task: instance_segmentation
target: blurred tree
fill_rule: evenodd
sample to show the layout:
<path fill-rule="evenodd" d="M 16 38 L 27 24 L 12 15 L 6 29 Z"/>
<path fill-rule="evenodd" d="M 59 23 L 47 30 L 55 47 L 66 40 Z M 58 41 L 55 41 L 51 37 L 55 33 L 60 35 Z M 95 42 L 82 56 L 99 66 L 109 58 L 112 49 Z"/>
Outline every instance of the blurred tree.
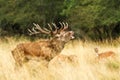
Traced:
<path fill-rule="evenodd" d="M 0 0 L 0 30 L 2 35 L 2 33 L 5 35 L 24 34 L 28 34 L 27 32 L 27 28 L 31 28 L 33 24 L 31 23 L 37 23 L 41 25 L 42 26 L 47 26 L 45 25 L 49 22 L 54 22 L 56 23 L 64 21 L 64 22 L 68 22 L 71 27 L 75 32 L 78 37 L 86 39 L 87 38 L 104 40 L 102 39 L 109 39 L 119 37 L 120 33 L 120 4 L 119 6 L 120 2 L 119 0 L 105 0 L 107 1 L 101 0 L 28 0 L 30 1 L 24 0 Z"/>
<path fill-rule="evenodd" d="M 12 31 L 13 28 L 13 30 L 18 29 L 20 30 L 16 30 L 19 32 L 17 33 L 27 34 L 26 32 L 27 28 L 33 25 L 32 23 L 35 22 L 33 23 L 38 23 L 43 26 L 47 25 L 46 24 L 46 23 L 51 22 L 57 22 L 58 20 L 58 19 L 62 21 L 63 19 L 58 18 L 63 16 L 60 15 L 61 10 L 62 12 L 63 5 L 63 1 L 59 0 L 55 1 L 53 0 L 49 1 L 51 0 L 28 0 L 30 1 L 24 0 L 19 0 L 21 1 L 15 0 L 11 0 L 3 1 L 5 0 L 0 0 L 0 19 L 1 25 L 0 29 L 1 28 L 4 30 L 9 31 L 7 32 L 11 34 L 17 31 Z M 10 31 L 8 28 L 8 27 L 12 29 Z M 5 26 L 6 23 L 8 26 Z M 15 28 L 15 27 L 19 27 L 20 28 Z M 12 24 L 12 25 L 8 25 L 10 24 Z M 3 22 L 4 20 L 4 24 Z M 7 24 L 8 22 L 9 24 Z M 4 29 L 5 28 L 7 29 Z"/>
<path fill-rule="evenodd" d="M 90 37 L 94 39 L 99 39 L 103 40 L 104 39 L 109 38 L 109 39 L 113 37 L 115 38 L 114 32 L 116 34 L 117 34 L 116 32 L 114 28 L 116 27 L 116 25 L 120 20 L 120 4 L 119 6 L 120 1 L 118 0 L 106 0 L 108 1 L 100 0 L 82 0 L 78 1 L 78 0 L 76 1 L 76 5 L 72 8 L 69 11 L 70 15 L 69 13 L 68 21 L 72 24 L 70 25 L 75 27 L 72 27 L 76 32 L 79 36 L 83 36 Z M 120 30 L 118 31 L 117 32 L 120 32 Z"/>

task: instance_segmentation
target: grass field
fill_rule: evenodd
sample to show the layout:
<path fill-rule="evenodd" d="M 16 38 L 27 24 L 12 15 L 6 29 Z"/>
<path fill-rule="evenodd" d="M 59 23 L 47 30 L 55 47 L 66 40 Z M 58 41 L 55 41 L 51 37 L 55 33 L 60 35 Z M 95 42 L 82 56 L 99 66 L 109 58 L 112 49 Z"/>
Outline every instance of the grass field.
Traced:
<path fill-rule="evenodd" d="M 83 43 L 82 41 L 76 40 L 73 41 L 68 43 L 60 54 L 69 55 L 73 55 L 77 56 L 72 60 L 74 61 L 70 61 L 59 59 L 56 57 L 49 63 L 47 67 L 46 66 L 47 62 L 42 60 L 40 61 L 30 60 L 29 62 L 25 63 L 23 67 L 20 67 L 16 69 L 15 66 L 14 62 L 15 62 L 11 54 L 11 50 L 15 48 L 16 45 L 22 42 L 27 42 L 27 40 L 22 38 L 19 41 L 14 39 L 15 38 L 9 38 L 5 40 L 7 41 L 1 40 L 0 41 L 0 80 L 120 80 L 120 47 L 119 40 L 112 43 L 111 44 L 108 42 L 107 41 L 102 43 L 100 42 L 87 42 Z M 94 51 L 95 46 L 96 47 L 99 48 L 101 52 L 111 50 L 109 51 L 113 51 L 117 54 L 116 55 L 115 59 L 113 59 L 109 58 L 98 61 L 96 61 L 96 55 Z"/>

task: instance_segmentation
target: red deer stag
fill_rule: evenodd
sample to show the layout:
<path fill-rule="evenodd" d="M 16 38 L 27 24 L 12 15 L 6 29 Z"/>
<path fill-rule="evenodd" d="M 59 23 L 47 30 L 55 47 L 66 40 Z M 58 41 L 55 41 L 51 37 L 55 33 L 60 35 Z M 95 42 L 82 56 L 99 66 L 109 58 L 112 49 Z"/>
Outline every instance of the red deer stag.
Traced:
<path fill-rule="evenodd" d="M 52 27 L 49 23 L 48 25 L 49 29 L 45 28 L 42 29 L 39 25 L 34 23 L 34 27 L 30 30 L 29 28 L 28 30 L 30 33 L 30 35 L 42 33 L 49 34 L 51 34 L 52 38 L 50 39 L 43 40 L 34 42 L 24 43 L 18 44 L 16 48 L 13 51 L 12 49 L 12 54 L 14 58 L 17 65 L 22 66 L 22 63 L 26 61 L 27 59 L 28 61 L 30 57 L 41 57 L 41 58 L 46 60 L 49 61 L 54 57 L 61 52 L 64 47 L 65 43 L 66 43 L 72 39 L 74 38 L 74 33 L 73 31 L 69 31 L 67 30 L 68 28 L 68 23 L 62 23 L 64 22 L 60 23 L 60 28 L 57 27 L 56 24 L 52 23 Z"/>
<path fill-rule="evenodd" d="M 100 53 L 99 52 L 98 48 L 94 48 L 94 50 L 97 54 L 98 59 L 101 59 L 110 57 L 114 57 L 115 55 L 116 54 L 112 51 L 108 51 Z"/>

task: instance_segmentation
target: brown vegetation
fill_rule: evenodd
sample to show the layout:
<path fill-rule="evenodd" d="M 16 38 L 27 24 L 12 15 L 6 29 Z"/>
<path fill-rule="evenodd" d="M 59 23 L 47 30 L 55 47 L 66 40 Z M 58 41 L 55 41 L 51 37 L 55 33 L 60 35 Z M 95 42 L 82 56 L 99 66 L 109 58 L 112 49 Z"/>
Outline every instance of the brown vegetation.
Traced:
<path fill-rule="evenodd" d="M 77 60 L 77 56 L 75 55 L 67 55 L 61 54 L 55 57 L 57 58 L 57 59 L 61 61 L 66 61 L 73 62 L 77 62 L 76 58 Z"/>
<path fill-rule="evenodd" d="M 120 80 L 120 46 L 119 41 L 117 47 L 113 45 L 110 45 L 104 42 L 105 43 L 93 42 L 85 42 L 85 46 L 84 47 L 81 45 L 82 41 L 71 41 L 69 44 L 65 45 L 65 47 L 60 54 L 59 54 L 48 63 L 48 61 L 44 60 L 39 60 L 41 61 L 32 60 L 35 58 L 31 56 L 32 58 L 33 59 L 26 63 L 22 65 L 24 66 L 19 68 L 13 63 L 15 62 L 10 52 L 16 45 L 17 44 L 24 42 L 30 42 L 25 37 L 21 37 L 19 41 L 18 40 L 17 42 L 15 38 L 8 38 L 9 40 L 9 42 L 1 42 L 0 49 L 0 80 Z M 95 47 L 98 46 L 98 44 L 101 49 L 99 52 L 99 53 L 111 50 L 112 52 L 113 50 L 116 54 L 115 60 L 113 59 L 107 59 L 100 60 L 98 61 L 102 61 L 102 63 L 97 63 L 99 62 L 95 61 L 95 56 L 96 55 L 92 54 L 96 52 L 93 52 Z M 69 57 L 74 61 L 70 61 L 72 60 L 62 58 L 62 55 L 65 56 L 75 55 L 77 57 Z M 61 56 L 58 60 L 58 56 L 61 55 Z M 39 59 L 37 57 L 34 59 Z M 49 64 L 49 65 L 47 68 L 46 66 Z M 45 41 L 43 40 L 42 40 L 40 41 Z M 105 63 L 103 62 L 104 60 L 105 62 Z"/>
<path fill-rule="evenodd" d="M 50 61 L 48 67 L 55 66 L 60 65 L 58 66 L 65 64 L 63 63 L 68 64 L 72 64 L 70 65 L 74 64 L 72 65 L 78 65 L 79 64 L 78 60 L 79 62 L 78 57 L 79 56 L 73 55 L 68 55 L 60 54 L 55 57 L 55 58 Z"/>
<path fill-rule="evenodd" d="M 115 52 L 111 51 L 108 51 L 100 53 L 99 52 L 98 48 L 94 48 L 95 52 L 97 53 L 98 59 L 106 58 L 111 57 L 113 58 L 115 56 Z"/>
<path fill-rule="evenodd" d="M 66 23 L 60 23 L 61 26 L 58 30 L 58 26 L 57 28 L 56 24 L 52 23 L 52 26 L 53 24 L 55 30 L 53 32 L 53 29 L 49 23 L 48 25 L 50 29 L 51 30 L 49 30 L 45 28 L 42 29 L 38 24 L 34 24 L 35 27 L 32 28 L 32 30 L 28 29 L 30 33 L 30 35 L 36 34 L 40 33 L 51 34 L 52 38 L 51 39 L 41 40 L 34 42 L 24 43 L 18 44 L 16 48 L 13 51 L 12 49 L 12 54 L 14 58 L 17 65 L 22 65 L 23 62 L 30 59 L 28 58 L 31 57 L 39 57 L 44 59 L 48 61 L 49 61 L 54 57 L 61 52 L 64 47 L 65 43 L 66 43 L 72 39 L 74 38 L 74 33 L 73 31 L 69 31 L 67 30 L 68 28 L 68 24 Z"/>

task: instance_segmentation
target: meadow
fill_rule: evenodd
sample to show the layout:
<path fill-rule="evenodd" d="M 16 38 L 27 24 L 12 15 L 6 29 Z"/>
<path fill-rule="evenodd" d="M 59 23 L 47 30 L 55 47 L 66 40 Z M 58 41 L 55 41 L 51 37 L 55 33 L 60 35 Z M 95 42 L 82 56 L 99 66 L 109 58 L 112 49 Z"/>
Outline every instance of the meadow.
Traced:
<path fill-rule="evenodd" d="M 72 60 L 74 61 L 69 61 L 65 60 L 57 59 L 56 58 L 51 61 L 53 62 L 48 63 L 44 60 L 37 61 L 35 60 L 31 60 L 23 65 L 23 66 L 16 69 L 14 64 L 15 62 L 12 56 L 11 51 L 12 50 L 16 47 L 17 44 L 24 42 L 28 42 L 30 41 L 25 38 L 20 38 L 19 40 L 12 38 L 6 38 L 6 40 L 0 40 L 0 80 L 120 80 L 120 45 L 119 43 L 120 39 L 118 39 L 112 42 L 107 41 L 101 42 L 97 42 L 89 41 L 83 42 L 80 40 L 75 40 L 71 41 L 65 45 L 65 47 L 61 53 L 59 54 L 69 55 L 73 55 L 77 56 Z M 109 58 L 98 61 L 96 59 L 96 53 L 94 52 L 94 48 L 97 48 L 95 47 L 99 48 L 100 52 L 109 51 L 113 51 L 117 54 L 116 55 L 115 59 Z M 47 65 L 49 66 L 46 66 Z"/>

